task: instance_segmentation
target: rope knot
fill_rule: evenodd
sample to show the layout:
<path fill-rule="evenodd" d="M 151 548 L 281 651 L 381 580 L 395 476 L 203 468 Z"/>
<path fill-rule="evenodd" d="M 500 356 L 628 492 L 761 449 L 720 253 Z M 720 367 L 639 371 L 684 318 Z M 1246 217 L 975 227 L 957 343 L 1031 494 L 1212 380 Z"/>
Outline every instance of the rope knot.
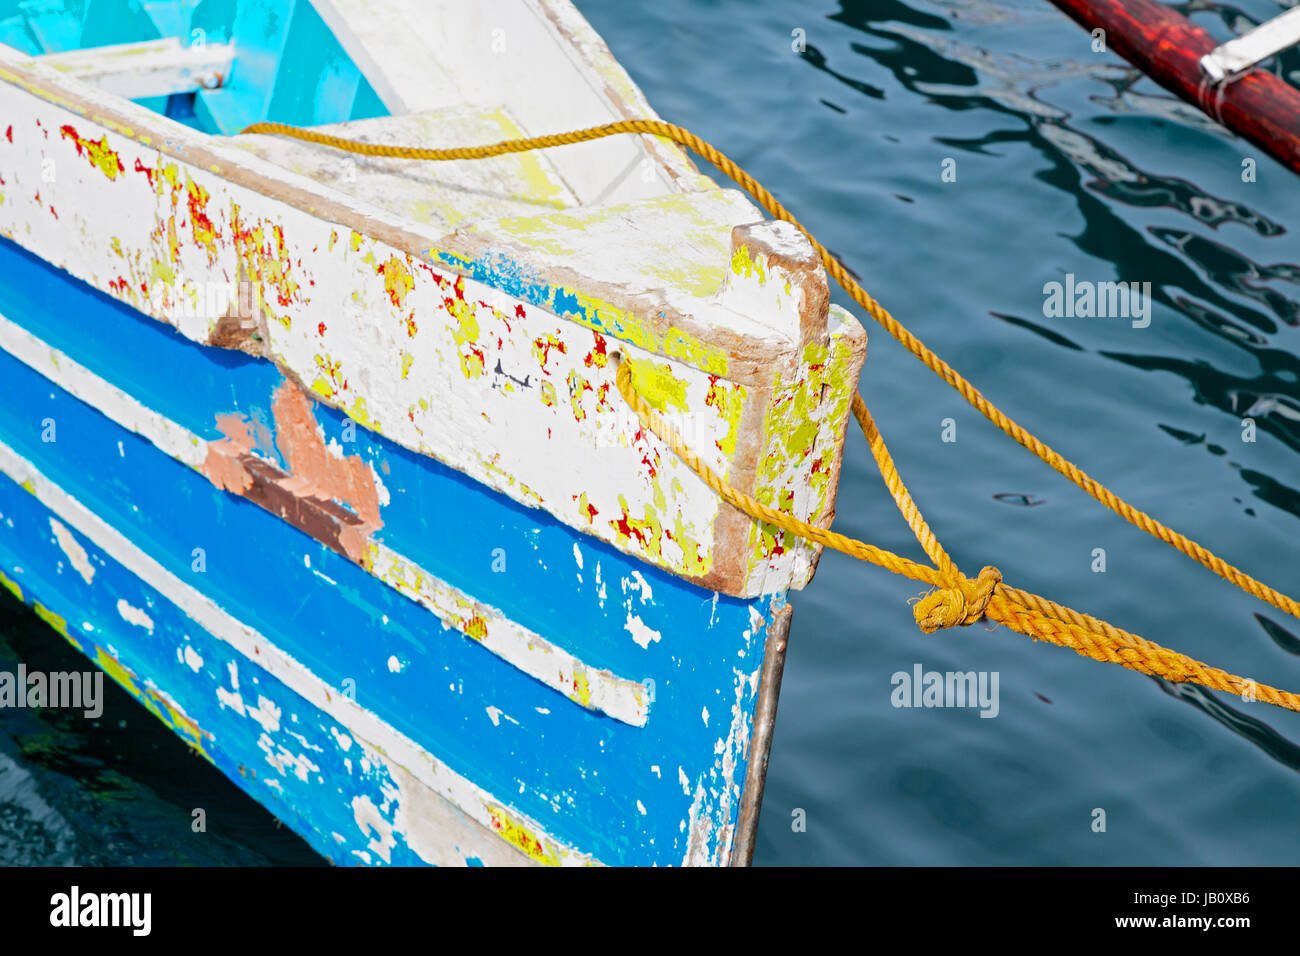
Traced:
<path fill-rule="evenodd" d="M 1001 572 L 993 566 L 985 566 L 974 581 L 963 576 L 959 584 L 954 587 L 937 589 L 929 593 L 914 606 L 914 615 L 921 630 L 926 633 L 953 626 L 966 626 L 974 623 L 982 617 L 989 601 L 1002 580 Z"/>

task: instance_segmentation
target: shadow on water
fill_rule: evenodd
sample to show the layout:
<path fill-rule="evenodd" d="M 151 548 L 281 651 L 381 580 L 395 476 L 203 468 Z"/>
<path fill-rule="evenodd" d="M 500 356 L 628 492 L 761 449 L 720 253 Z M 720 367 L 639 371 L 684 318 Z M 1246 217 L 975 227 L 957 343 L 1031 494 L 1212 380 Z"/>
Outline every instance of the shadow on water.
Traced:
<path fill-rule="evenodd" d="M 325 861 L 260 805 L 197 755 L 121 688 L 104 677 L 102 713 L 96 720 L 79 711 L 48 708 L 0 709 L 0 865 L 323 865 Z M 21 662 L 29 672 L 95 672 L 94 667 L 30 610 L 0 588 L 0 672 L 15 675 Z M 195 810 L 202 809 L 205 831 L 194 832 Z"/>
<path fill-rule="evenodd" d="M 1296 772 L 1300 772 L 1300 745 L 1283 736 L 1263 721 L 1246 715 L 1223 701 L 1223 694 L 1215 694 L 1198 685 L 1185 683 L 1171 683 L 1161 678 L 1151 678 L 1166 694 L 1184 701 L 1261 750 L 1274 760 Z"/>

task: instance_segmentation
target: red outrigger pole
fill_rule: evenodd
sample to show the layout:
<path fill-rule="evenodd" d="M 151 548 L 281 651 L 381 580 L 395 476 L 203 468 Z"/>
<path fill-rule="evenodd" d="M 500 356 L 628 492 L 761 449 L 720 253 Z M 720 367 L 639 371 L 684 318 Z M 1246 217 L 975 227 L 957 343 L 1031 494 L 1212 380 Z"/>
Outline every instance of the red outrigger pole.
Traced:
<path fill-rule="evenodd" d="M 1153 0 L 1051 0 L 1058 7 L 1090 31 L 1104 29 L 1106 44 L 1159 84 L 1205 112 L 1212 119 L 1268 152 L 1295 173 L 1300 173 L 1300 91 L 1264 69 L 1255 69 L 1237 78 L 1216 84 L 1201 67 L 1200 59 L 1218 46 L 1210 34 L 1168 7 Z"/>

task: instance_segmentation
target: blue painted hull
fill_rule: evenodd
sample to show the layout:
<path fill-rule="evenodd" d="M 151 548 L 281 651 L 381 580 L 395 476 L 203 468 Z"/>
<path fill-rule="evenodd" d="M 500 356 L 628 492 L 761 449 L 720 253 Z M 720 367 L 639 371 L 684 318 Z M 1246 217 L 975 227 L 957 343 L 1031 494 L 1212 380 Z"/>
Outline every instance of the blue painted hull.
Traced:
<path fill-rule="evenodd" d="M 739 827 L 766 642 L 789 618 L 782 594 L 746 601 L 709 592 L 629 557 L 315 405 L 314 418 L 327 438 L 357 428 L 349 450 L 382 475 L 389 497 L 379 538 L 428 572 L 597 670 L 647 689 L 644 727 L 616 719 L 537 679 L 322 542 L 244 497 L 234 495 L 57 384 L 58 375 L 0 353 L 0 568 L 23 599 L 66 621 L 65 635 L 233 779 L 337 863 L 476 862 L 495 855 L 521 861 L 659 865 L 727 861 Z M 270 404 L 283 379 L 272 364 L 198 345 L 0 240 L 4 319 L 204 441 L 220 440 L 215 416 L 234 412 L 261 426 L 259 453 L 277 461 Z M 93 575 L 70 559 L 56 522 L 85 549 Z M 266 664 L 267 653 L 293 662 L 293 680 Z M 402 760 L 388 746 L 389 738 L 428 758 Z M 236 625 L 253 646 L 230 637 Z"/>

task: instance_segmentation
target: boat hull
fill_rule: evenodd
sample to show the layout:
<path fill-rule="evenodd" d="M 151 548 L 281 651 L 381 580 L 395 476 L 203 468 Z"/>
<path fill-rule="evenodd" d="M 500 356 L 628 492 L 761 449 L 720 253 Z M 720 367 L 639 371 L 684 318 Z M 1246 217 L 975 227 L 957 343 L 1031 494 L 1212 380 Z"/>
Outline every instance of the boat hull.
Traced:
<path fill-rule="evenodd" d="M 318 144 L 236 132 L 253 119 L 314 123 L 349 138 L 445 147 L 654 113 L 566 0 L 499 0 L 476 6 L 381 0 L 389 19 L 419 13 L 418 55 L 375 57 L 374 0 L 314 0 L 272 37 L 261 0 L 240 1 L 214 43 L 180 42 L 185 30 L 93 50 L 0 51 L 0 411 L 0 567 L 4 583 L 211 761 L 338 863 L 746 864 L 753 847 L 790 615 L 785 593 L 812 580 L 821 547 L 730 507 L 619 396 L 618 369 L 717 475 L 764 504 L 822 528 L 831 524 L 850 406 L 867 348 L 863 328 L 832 304 L 818 252 L 801 232 L 699 174 L 676 146 L 635 136 L 480 161 L 433 165 L 394 157 L 346 163 Z M 464 51 L 495 33 L 499 14 L 521 30 L 489 78 Z M 320 33 L 327 21 L 342 45 L 318 61 L 291 24 Z M 444 72 L 494 86 L 490 100 L 467 102 Z M 568 92 L 562 102 L 535 98 L 535 75 Z M 308 102 L 282 89 L 337 93 Z M 455 101 L 425 103 L 431 88 Z"/>
<path fill-rule="evenodd" d="M 0 424 L 0 470 L 4 476 L 0 555 L 7 582 L 73 642 L 240 785 L 283 816 L 330 859 L 377 863 L 502 861 L 558 863 L 727 863 L 735 836 L 767 640 L 789 620 L 782 595 L 743 600 L 710 592 L 639 562 L 362 429 L 321 404 L 311 406 L 318 434 L 336 436 L 387 485 L 388 546 L 425 577 L 385 580 L 344 554 L 337 541 L 290 524 L 268 506 L 220 487 L 178 452 L 186 433 L 205 443 L 222 441 L 221 418 L 240 411 L 263 429 L 269 457 L 277 445 L 276 394 L 292 386 L 271 365 L 195 344 L 5 242 L 0 247 L 7 303 L 0 324 L 4 417 Z M 511 626 L 517 640 L 549 643 L 560 667 L 530 675 L 527 656 L 486 638 Z M 444 827 L 447 817 L 466 817 L 463 827 Z"/>

